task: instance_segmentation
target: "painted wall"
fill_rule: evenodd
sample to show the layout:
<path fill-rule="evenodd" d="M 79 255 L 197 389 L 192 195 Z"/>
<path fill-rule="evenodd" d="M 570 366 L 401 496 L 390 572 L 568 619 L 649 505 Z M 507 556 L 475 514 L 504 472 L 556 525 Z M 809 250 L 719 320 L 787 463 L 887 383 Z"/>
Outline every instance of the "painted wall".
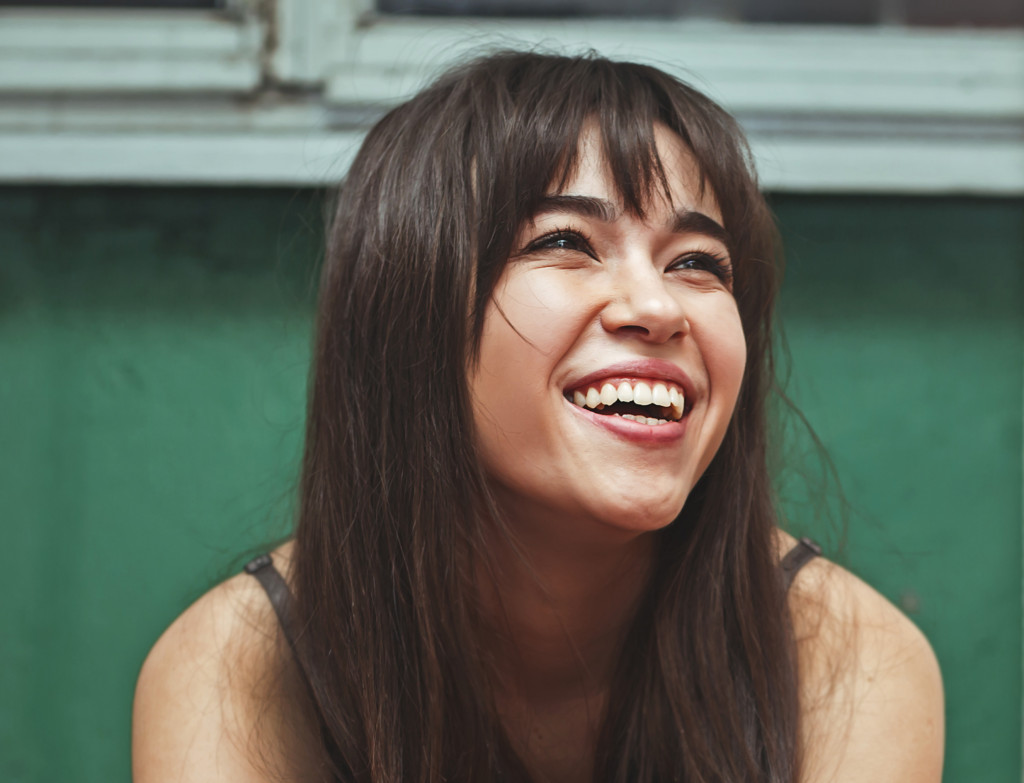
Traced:
<path fill-rule="evenodd" d="M 131 692 L 139 664 L 161 630 L 194 598 L 243 562 L 245 554 L 286 532 L 299 449 L 312 292 L 321 233 L 318 195 L 308 192 L 261 190 L 172 190 L 0 188 L 0 497 L 4 552 L 0 592 L 0 779 L 11 781 L 128 781 Z M 830 451 L 848 499 L 847 544 L 841 559 L 906 610 L 931 638 L 944 668 L 948 705 L 947 782 L 1020 780 L 1022 375 L 1024 352 L 1024 201 L 775 197 L 790 262 L 783 306 L 792 367 L 790 390 Z M 840 503 L 821 501 L 818 463 L 795 425 L 787 454 L 802 469 L 782 486 L 792 524 L 836 547 L 840 537 L 823 518 L 842 516 Z"/>
<path fill-rule="evenodd" d="M 947 782 L 1021 780 L 1021 586 L 1022 368 L 1024 364 L 1024 204 L 1020 201 L 789 198 L 776 199 L 790 261 L 783 305 L 793 360 L 792 392 L 831 452 L 849 502 L 846 564 L 909 613 L 933 643 L 943 669 L 947 700 Z M 805 525 L 815 504 L 792 504 L 795 520 Z"/>

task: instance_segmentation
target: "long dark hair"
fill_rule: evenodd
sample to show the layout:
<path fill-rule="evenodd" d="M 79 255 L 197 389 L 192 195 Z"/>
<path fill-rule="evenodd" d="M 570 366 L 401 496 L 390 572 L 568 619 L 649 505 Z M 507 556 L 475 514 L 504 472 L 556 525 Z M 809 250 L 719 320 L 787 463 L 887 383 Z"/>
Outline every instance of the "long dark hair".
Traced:
<path fill-rule="evenodd" d="M 327 767 L 339 781 L 513 781 L 527 777 L 501 728 L 480 643 L 476 567 L 487 555 L 485 527 L 499 523 L 476 455 L 467 374 L 476 354 L 486 304 L 512 250 L 513 236 L 551 186 L 572 171 L 583 126 L 595 121 L 624 207 L 640 215 L 665 178 L 654 142 L 654 123 L 667 125 L 689 147 L 733 237 L 734 290 L 746 338 L 748 362 L 737 406 L 721 447 L 675 522 L 664 530 L 654 577 L 620 656 L 599 744 L 596 781 L 791 781 L 798 767 L 795 654 L 773 543 L 775 518 L 766 463 L 765 404 L 773 375 L 770 330 L 777 275 L 773 221 L 757 186 L 748 150 L 734 119 L 702 94 L 653 67 L 604 59 L 507 52 L 459 66 L 386 116 L 370 131 L 341 188 L 321 282 L 295 558 L 300 661 L 310 682 Z"/>

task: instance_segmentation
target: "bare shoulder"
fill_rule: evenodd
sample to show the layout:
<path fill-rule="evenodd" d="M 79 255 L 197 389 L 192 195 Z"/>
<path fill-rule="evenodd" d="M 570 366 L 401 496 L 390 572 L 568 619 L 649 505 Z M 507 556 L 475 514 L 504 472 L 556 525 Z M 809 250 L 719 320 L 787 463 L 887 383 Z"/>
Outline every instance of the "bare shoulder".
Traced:
<path fill-rule="evenodd" d="M 236 782 L 263 781 L 289 771 L 285 738 L 276 730 L 284 721 L 278 696 L 282 688 L 287 689 L 297 673 L 269 602 L 256 579 L 244 572 L 215 587 L 190 607 L 161 636 L 145 660 L 136 687 L 133 714 L 132 766 L 135 783 L 206 779 Z M 287 574 L 290 554 L 287 545 L 274 553 L 275 567 Z"/>
<path fill-rule="evenodd" d="M 944 739 L 944 700 L 939 665 L 929 642 L 913 623 L 879 593 L 851 573 L 823 558 L 815 558 L 798 573 L 789 595 L 800 668 L 803 746 L 805 750 L 804 780 L 849 783 L 896 779 L 908 783 L 938 783 L 941 779 Z"/>

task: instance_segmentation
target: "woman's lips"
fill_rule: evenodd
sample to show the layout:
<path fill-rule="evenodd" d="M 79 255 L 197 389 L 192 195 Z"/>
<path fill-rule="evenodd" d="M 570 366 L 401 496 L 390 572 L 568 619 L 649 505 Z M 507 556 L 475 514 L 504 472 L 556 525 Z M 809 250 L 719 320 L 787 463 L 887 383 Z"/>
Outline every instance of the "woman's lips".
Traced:
<path fill-rule="evenodd" d="M 691 400 L 695 398 L 695 389 L 689 376 L 679 365 L 665 360 L 644 358 L 625 360 L 611 364 L 573 380 L 564 388 L 568 392 L 589 386 L 600 385 L 607 380 L 633 380 L 654 383 L 660 382 L 678 387 L 685 398 Z"/>
<path fill-rule="evenodd" d="M 576 405 L 565 399 L 566 404 L 574 414 L 583 417 L 586 421 L 615 435 L 635 442 L 649 444 L 661 444 L 674 442 L 682 438 L 687 428 L 688 418 L 685 414 L 681 420 L 663 420 L 656 424 L 641 423 L 618 414 L 602 414 Z"/>

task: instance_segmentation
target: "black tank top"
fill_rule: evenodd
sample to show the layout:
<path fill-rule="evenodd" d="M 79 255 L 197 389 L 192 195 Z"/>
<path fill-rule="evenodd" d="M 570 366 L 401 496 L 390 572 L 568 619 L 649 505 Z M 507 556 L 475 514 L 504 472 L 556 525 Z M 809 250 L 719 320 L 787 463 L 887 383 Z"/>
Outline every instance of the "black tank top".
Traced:
<path fill-rule="evenodd" d="M 258 580 L 265 591 L 279 621 L 286 640 L 294 649 L 295 631 L 295 622 L 292 609 L 294 599 L 290 589 L 284 579 L 275 567 L 270 554 L 264 554 L 255 558 L 244 566 L 244 570 Z M 810 539 L 805 537 L 800 539 L 783 557 L 780 562 L 780 574 L 784 588 L 787 592 L 799 570 L 809 561 L 822 553 L 821 547 Z"/>

